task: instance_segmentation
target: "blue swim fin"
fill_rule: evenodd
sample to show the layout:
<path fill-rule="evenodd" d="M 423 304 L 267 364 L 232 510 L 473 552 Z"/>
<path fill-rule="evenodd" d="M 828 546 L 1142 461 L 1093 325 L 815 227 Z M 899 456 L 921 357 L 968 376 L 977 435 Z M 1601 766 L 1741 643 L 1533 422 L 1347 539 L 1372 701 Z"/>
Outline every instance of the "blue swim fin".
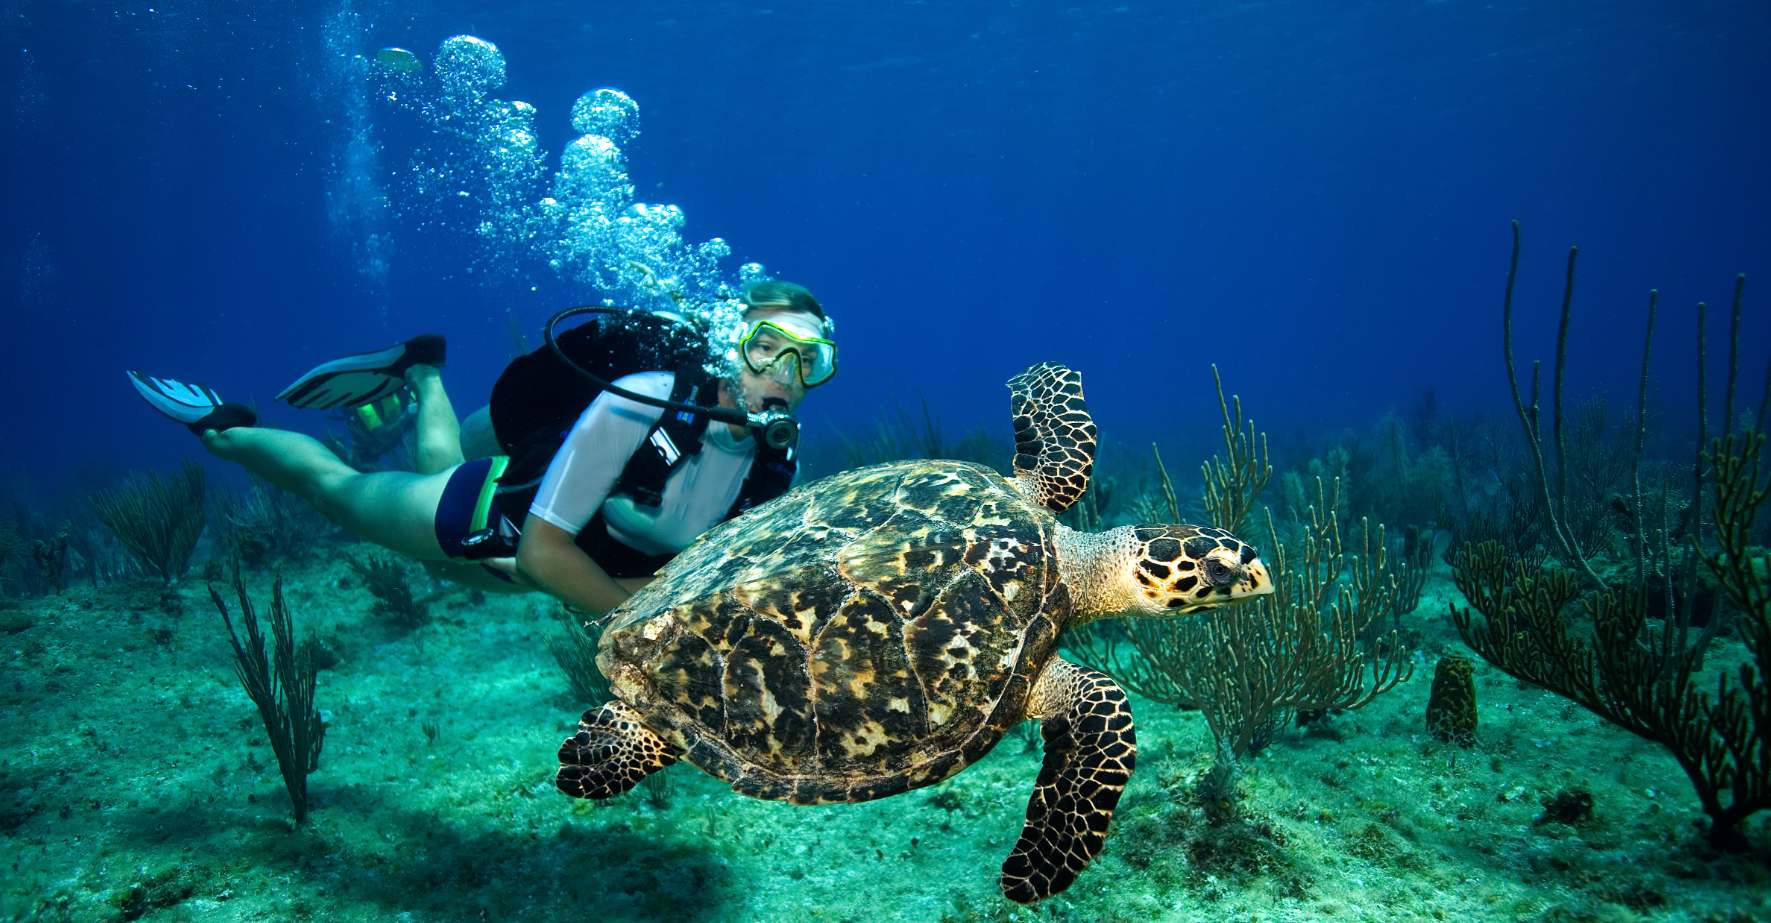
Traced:
<path fill-rule="evenodd" d="M 225 403 L 213 389 L 205 385 L 153 377 L 137 370 L 128 370 L 127 375 L 138 394 L 160 413 L 187 426 L 192 432 L 200 435 L 206 430 L 223 430 L 236 426 L 249 426 L 256 423 L 256 413 L 243 405 Z"/>

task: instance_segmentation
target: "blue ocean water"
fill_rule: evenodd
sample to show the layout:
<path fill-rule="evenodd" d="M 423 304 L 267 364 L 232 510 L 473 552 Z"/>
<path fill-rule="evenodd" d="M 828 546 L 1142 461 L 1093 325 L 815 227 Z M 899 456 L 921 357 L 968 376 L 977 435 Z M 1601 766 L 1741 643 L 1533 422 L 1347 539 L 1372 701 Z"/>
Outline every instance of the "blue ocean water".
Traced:
<path fill-rule="evenodd" d="M 427 60 L 445 38 L 467 33 L 497 45 L 508 76 L 487 98 L 530 102 L 544 171 L 575 138 L 569 108 L 586 90 L 616 86 L 640 103 L 640 132 L 625 152 L 638 201 L 679 205 L 687 241 L 728 240 L 727 276 L 750 259 L 814 289 L 839 323 L 843 374 L 805 408 L 810 427 L 866 425 L 877 407 L 928 400 L 951 427 L 1002 425 L 1005 378 L 1033 361 L 1062 360 L 1082 370 L 1103 431 L 1130 444 L 1214 433 L 1209 363 L 1271 428 L 1364 424 L 1433 390 L 1444 407 L 1502 408 L 1497 315 L 1511 218 L 1525 224 L 1520 354 L 1547 358 L 1566 244 L 1583 246 L 1570 379 L 1629 395 L 1647 289 L 1659 286 L 1667 302 L 1655 395 L 1674 416 L 1690 405 L 1691 305 L 1726 303 L 1735 272 L 1762 272 L 1771 249 L 1765 94 L 1771 13 L 1762 3 L 1631 4 L 1313 3 L 657 4 L 592 9 L 542 2 L 503 6 L 364 3 L 11 4 L 4 26 L 10 119 L 5 196 L 9 428 L 0 470 L 39 483 L 88 467 L 156 467 L 193 452 L 187 437 L 138 406 L 120 370 L 197 378 L 294 426 L 269 400 L 296 373 L 329 356 L 434 329 L 450 336 L 456 403 L 471 405 L 510 355 L 513 329 L 530 337 L 552 309 L 602 296 L 580 279 L 548 268 L 532 243 L 476 239 L 474 206 L 447 211 L 403 182 L 436 130 L 380 99 L 360 58 L 393 44 Z M 1746 340 L 1771 342 L 1771 313 L 1749 310 Z M 479 204 L 489 192 L 467 176 L 457 191 Z"/>

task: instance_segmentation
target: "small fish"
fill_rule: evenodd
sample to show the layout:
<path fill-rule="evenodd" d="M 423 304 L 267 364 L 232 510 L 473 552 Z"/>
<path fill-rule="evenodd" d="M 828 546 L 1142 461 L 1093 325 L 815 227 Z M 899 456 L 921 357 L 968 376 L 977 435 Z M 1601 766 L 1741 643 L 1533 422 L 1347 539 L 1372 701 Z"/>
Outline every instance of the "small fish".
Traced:
<path fill-rule="evenodd" d="M 400 73 L 413 73 L 422 70 L 423 66 L 416 54 L 405 49 L 390 46 L 381 49 L 375 53 L 374 58 L 377 63 L 393 71 Z"/>

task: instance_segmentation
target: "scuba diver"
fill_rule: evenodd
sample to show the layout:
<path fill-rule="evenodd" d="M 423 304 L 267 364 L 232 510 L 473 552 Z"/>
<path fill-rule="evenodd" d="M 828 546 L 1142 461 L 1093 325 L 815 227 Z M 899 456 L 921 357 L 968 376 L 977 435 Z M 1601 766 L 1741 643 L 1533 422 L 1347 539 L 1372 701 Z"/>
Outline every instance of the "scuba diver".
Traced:
<path fill-rule="evenodd" d="M 312 436 L 257 426 L 255 411 L 223 400 L 209 387 L 128 372 L 136 391 L 161 413 L 188 426 L 211 452 L 306 500 L 328 519 L 361 538 L 425 563 L 450 565 L 443 575 L 487 590 L 545 590 L 575 608 L 601 613 L 616 607 L 704 531 L 788 490 L 796 473 L 794 414 L 808 390 L 828 382 L 836 371 L 836 350 L 823 309 L 807 289 L 773 279 L 748 286 L 734 373 L 715 377 L 706 366 L 716 354 L 693 328 L 666 315 L 597 307 L 569 309 L 548 322 L 546 346 L 512 362 L 501 376 L 488 409 L 476 415 L 468 448 L 501 452 L 467 460 L 461 426 L 438 373 L 446 355 L 443 337 L 426 334 L 380 351 L 345 357 L 314 368 L 278 396 L 297 407 L 330 408 L 368 405 L 409 388 L 416 402 L 415 472 L 355 470 Z M 555 337 L 557 321 L 576 313 L 600 313 L 599 320 Z"/>

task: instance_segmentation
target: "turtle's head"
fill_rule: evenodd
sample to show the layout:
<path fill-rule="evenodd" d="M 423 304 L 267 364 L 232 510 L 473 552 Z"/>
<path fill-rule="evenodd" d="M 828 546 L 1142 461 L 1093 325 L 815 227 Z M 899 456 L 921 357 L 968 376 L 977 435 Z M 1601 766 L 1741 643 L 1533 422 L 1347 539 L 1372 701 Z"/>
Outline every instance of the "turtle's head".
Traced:
<path fill-rule="evenodd" d="M 1191 525 L 1145 525 L 1132 528 L 1139 547 L 1132 575 L 1148 611 L 1181 615 L 1274 593 L 1273 580 L 1254 547 L 1222 529 Z"/>
<path fill-rule="evenodd" d="M 1138 525 L 1091 534 L 1066 531 L 1059 532 L 1060 564 L 1078 614 L 1085 620 L 1108 615 L 1179 616 L 1273 593 L 1273 579 L 1253 546 L 1222 529 L 1191 525 Z"/>

